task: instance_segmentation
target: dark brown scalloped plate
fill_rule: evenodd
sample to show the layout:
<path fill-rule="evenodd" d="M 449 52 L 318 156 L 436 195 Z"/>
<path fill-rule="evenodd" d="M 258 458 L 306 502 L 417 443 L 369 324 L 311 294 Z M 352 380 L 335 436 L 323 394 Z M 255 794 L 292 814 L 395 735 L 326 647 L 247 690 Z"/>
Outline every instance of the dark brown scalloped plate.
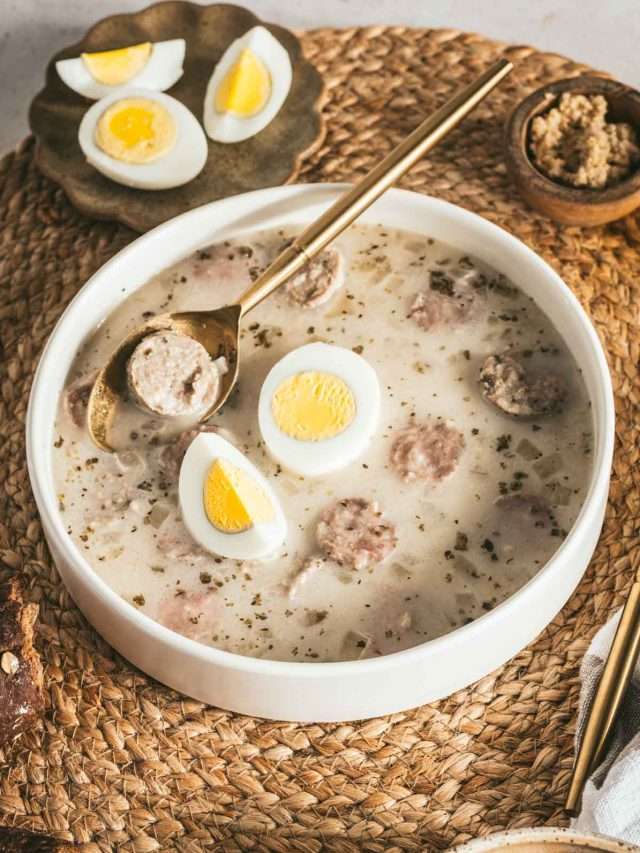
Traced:
<path fill-rule="evenodd" d="M 116 220 L 142 233 L 170 218 L 204 203 L 248 191 L 289 182 L 296 177 L 303 159 L 320 145 L 324 136 L 321 108 L 324 100 L 324 84 L 318 71 L 303 57 L 300 43 L 292 33 L 278 26 L 264 24 L 289 52 L 293 70 L 292 87 L 282 108 L 274 120 L 256 136 L 236 144 L 223 144 L 208 140 L 209 154 L 205 168 L 194 180 L 183 186 L 167 190 L 149 191 L 124 187 L 104 177 L 85 161 L 77 139 L 78 124 L 92 102 L 67 87 L 56 74 L 55 61 L 89 51 L 107 50 L 140 42 L 184 38 L 187 45 L 183 77 L 167 92 L 188 107 L 201 122 L 206 86 L 214 67 L 230 43 L 261 21 L 249 11 L 233 5 L 221 4 L 202 6 L 179 0 L 170 0 L 149 7 L 137 13 L 107 17 L 95 24 L 81 41 L 61 51 L 52 58 L 47 67 L 45 88 L 32 101 L 29 116 L 31 128 L 37 139 L 36 162 L 42 172 L 61 186 L 71 201 L 80 211 L 94 218 Z"/>

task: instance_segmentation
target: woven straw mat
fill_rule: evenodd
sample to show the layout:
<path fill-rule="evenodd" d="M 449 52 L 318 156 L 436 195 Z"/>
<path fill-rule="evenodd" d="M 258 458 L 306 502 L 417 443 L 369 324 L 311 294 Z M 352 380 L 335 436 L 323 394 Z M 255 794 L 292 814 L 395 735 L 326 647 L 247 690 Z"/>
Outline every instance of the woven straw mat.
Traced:
<path fill-rule="evenodd" d="M 0 558 L 8 572 L 19 572 L 42 613 L 38 644 L 45 661 L 47 710 L 44 722 L 0 756 L 0 822 L 52 831 L 91 850 L 155 851 L 432 851 L 503 828 L 568 823 L 562 806 L 571 771 L 580 661 L 594 632 L 622 602 L 639 555 L 635 535 L 640 485 L 637 444 L 640 259 L 625 224 L 587 230 L 557 226 L 523 206 L 506 176 L 501 147 L 501 128 L 512 105 L 538 85 L 589 70 L 571 61 L 524 47 L 510 47 L 456 31 L 373 28 L 308 32 L 302 36 L 307 53 L 324 75 L 328 86 L 326 141 L 303 166 L 300 181 L 351 180 L 360 176 L 444 99 L 502 55 L 517 63 L 515 72 L 432 154 L 403 179 L 403 186 L 460 204 L 511 231 L 549 262 L 575 291 L 597 327 L 610 357 L 618 408 L 618 437 L 609 508 L 597 554 L 572 600 L 537 641 L 492 675 L 439 703 L 361 723 L 304 725 L 264 721 L 222 711 L 182 697 L 145 676 L 115 654 L 94 632 L 67 595 L 48 554 L 28 482 L 23 435 L 28 393 L 39 354 L 63 308 L 91 274 L 136 235 L 121 226 L 90 221 L 74 211 L 58 188 L 37 173 L 33 165 L 33 143 L 29 139 L 0 164 L 0 332 L 4 355 L 0 369 Z"/>

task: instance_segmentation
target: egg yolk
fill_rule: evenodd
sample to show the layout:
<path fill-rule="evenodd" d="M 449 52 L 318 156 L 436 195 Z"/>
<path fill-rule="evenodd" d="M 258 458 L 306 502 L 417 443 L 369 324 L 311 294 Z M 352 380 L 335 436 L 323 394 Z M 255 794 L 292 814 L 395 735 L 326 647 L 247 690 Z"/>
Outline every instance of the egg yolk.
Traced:
<path fill-rule="evenodd" d="M 92 53 L 82 53 L 81 57 L 88 71 L 95 80 L 103 85 L 118 86 L 128 82 L 142 70 L 148 61 L 151 54 L 152 46 L 151 41 L 124 48 Z"/>
<path fill-rule="evenodd" d="M 207 517 L 213 526 L 225 533 L 240 533 L 252 527 L 255 523 L 266 522 L 273 519 L 274 511 L 270 500 L 260 486 L 242 469 L 223 459 L 217 459 L 208 470 L 204 485 L 204 506 Z"/>
<path fill-rule="evenodd" d="M 222 113 L 228 112 L 244 118 L 250 117 L 260 112 L 268 100 L 271 90 L 271 79 L 268 70 L 254 52 L 249 49 L 244 49 L 219 86 L 215 98 L 215 108 L 217 112 Z"/>
<path fill-rule="evenodd" d="M 95 138 L 96 144 L 108 155 L 123 162 L 135 164 L 144 164 L 162 157 L 175 146 L 177 135 L 176 124 L 172 116 L 164 106 L 156 101 L 144 98 L 128 98 L 116 102 L 108 107 L 97 122 Z"/>
<path fill-rule="evenodd" d="M 316 371 L 308 371 L 293 375 L 281 383 L 272 397 L 272 413 L 275 421 L 280 430 L 291 437 L 303 441 L 319 441 L 328 439 L 344 431 L 352 422 L 356 413 L 355 399 L 350 389 L 342 379 L 332 374 Z"/>

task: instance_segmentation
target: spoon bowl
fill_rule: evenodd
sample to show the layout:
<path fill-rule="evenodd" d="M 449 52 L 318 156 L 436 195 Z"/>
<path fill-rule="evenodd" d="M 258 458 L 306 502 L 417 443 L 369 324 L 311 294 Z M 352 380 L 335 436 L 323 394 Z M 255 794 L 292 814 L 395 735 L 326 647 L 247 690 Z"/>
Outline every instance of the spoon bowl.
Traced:
<path fill-rule="evenodd" d="M 199 416 L 202 421 L 210 417 L 224 405 L 236 382 L 239 370 L 238 353 L 239 324 L 242 311 L 239 303 L 209 311 L 193 311 L 158 315 L 136 329 L 122 341 L 95 379 L 88 403 L 88 427 L 92 439 L 97 446 L 106 451 L 113 450 L 109 441 L 110 428 L 116 414 L 119 401 L 125 398 L 128 392 L 127 373 L 127 363 L 138 344 L 150 334 L 161 331 L 170 331 L 192 337 L 202 345 L 213 360 L 223 356 L 226 360 L 228 369 L 220 378 L 219 394 L 213 404 Z"/>

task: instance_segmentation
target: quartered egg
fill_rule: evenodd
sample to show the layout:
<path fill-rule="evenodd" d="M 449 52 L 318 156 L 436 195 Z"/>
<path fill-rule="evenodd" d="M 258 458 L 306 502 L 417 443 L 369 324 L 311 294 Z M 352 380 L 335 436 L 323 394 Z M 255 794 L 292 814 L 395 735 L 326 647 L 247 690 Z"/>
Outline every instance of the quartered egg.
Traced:
<path fill-rule="evenodd" d="M 317 476 L 335 471 L 351 463 L 363 453 L 376 429 L 380 406 L 380 390 L 376 373 L 366 360 L 349 349 L 322 343 L 312 343 L 292 351 L 275 364 L 267 376 L 260 392 L 258 415 L 262 437 L 271 455 L 284 467 L 304 476 Z"/>
<path fill-rule="evenodd" d="M 191 112 L 180 102 L 168 95 L 141 89 L 123 89 L 94 104 L 83 117 L 78 132 L 79 143 L 89 163 L 108 178 L 125 185 L 142 189 L 158 190 L 182 185 L 193 179 L 202 170 L 207 158 L 207 142 L 203 130 Z"/>
<path fill-rule="evenodd" d="M 92 100 L 97 100 L 111 94 L 116 90 L 124 86 L 132 86 L 157 91 L 164 91 L 172 86 L 182 75 L 186 44 L 184 39 L 175 39 L 156 43 L 146 42 L 118 49 L 91 53 L 82 53 L 80 57 L 56 61 L 56 70 L 64 83 L 78 93 Z"/>
<path fill-rule="evenodd" d="M 286 534 L 286 521 L 277 497 L 266 479 L 242 453 L 222 437 L 214 433 L 202 433 L 191 442 L 181 465 L 179 480 L 179 497 L 181 513 L 185 524 L 193 538 L 206 550 L 217 555 L 237 559 L 264 559 L 273 555 L 284 541 Z"/>
<path fill-rule="evenodd" d="M 263 130 L 274 118 L 282 106 L 291 87 L 292 69 L 288 52 L 272 34 L 263 27 L 259 26 L 250 30 L 229 46 L 216 66 L 208 84 L 204 104 L 204 127 L 211 139 L 225 143 L 237 142 L 251 137 Z"/>

